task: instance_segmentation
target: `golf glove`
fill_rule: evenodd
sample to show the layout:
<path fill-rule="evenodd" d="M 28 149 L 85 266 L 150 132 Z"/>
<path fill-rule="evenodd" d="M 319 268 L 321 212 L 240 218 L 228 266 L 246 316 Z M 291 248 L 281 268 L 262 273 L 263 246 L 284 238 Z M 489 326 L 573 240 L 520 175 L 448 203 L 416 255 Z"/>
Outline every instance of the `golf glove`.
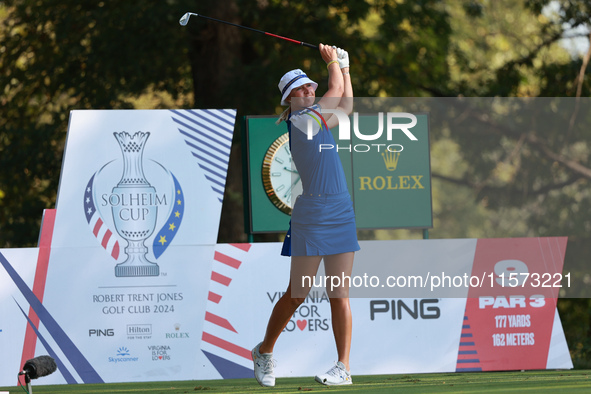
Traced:
<path fill-rule="evenodd" d="M 337 54 L 337 58 L 339 65 L 341 69 L 347 67 L 349 67 L 349 56 L 347 51 L 343 49 L 339 48 L 336 49 Z"/>

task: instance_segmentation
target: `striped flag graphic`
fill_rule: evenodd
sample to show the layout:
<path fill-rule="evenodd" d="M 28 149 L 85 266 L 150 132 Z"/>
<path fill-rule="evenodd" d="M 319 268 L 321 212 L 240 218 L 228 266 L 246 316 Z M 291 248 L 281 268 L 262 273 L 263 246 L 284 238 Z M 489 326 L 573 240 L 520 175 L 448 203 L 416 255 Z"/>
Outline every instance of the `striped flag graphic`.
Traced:
<path fill-rule="evenodd" d="M 192 155 L 196 158 L 199 167 L 204 170 L 206 178 L 209 182 L 212 189 L 216 194 L 219 201 L 223 203 L 223 198 L 233 133 L 236 110 L 172 110 L 172 119 L 178 126 L 178 130 L 182 134 L 186 144 L 190 147 Z"/>
<path fill-rule="evenodd" d="M 463 372 L 482 371 L 476 345 L 473 338 L 472 329 L 467 316 L 464 316 L 464 321 L 462 327 L 461 337 L 459 345 L 458 355 L 457 359 L 456 372 Z"/>
<path fill-rule="evenodd" d="M 84 198 L 84 206 L 85 216 L 93 234 L 99 241 L 102 247 L 116 260 L 119 258 L 120 248 L 117 238 L 114 234 L 105 224 L 96 208 L 93 195 L 93 189 L 95 174 L 93 174 L 86 187 Z"/>
<path fill-rule="evenodd" d="M 185 201 L 182 189 L 176 177 L 171 173 L 174 182 L 175 192 L 172 203 L 173 204 L 171 212 L 167 220 L 156 236 L 153 241 L 153 253 L 156 258 L 160 257 L 171 243 L 177 233 L 183 219 Z"/>
<path fill-rule="evenodd" d="M 252 363 L 251 351 L 243 343 L 245 339 L 225 316 L 216 310 L 218 305 L 230 287 L 234 277 L 239 276 L 239 270 L 251 247 L 251 244 L 217 244 L 214 256 L 210 281 L 210 288 L 206 310 L 205 321 L 202 336 L 202 351 L 224 379 L 251 377 L 253 372 L 251 367 Z"/>

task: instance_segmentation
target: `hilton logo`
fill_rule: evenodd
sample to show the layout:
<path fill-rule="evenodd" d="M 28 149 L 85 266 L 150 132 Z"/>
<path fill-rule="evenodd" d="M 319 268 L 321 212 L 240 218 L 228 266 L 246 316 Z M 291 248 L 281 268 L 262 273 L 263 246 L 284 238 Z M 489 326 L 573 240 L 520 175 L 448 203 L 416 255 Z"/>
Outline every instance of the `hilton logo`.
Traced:
<path fill-rule="evenodd" d="M 135 325 L 127 325 L 127 333 L 130 334 L 146 334 L 151 335 L 152 333 L 152 325 L 150 324 L 137 324 Z"/>
<path fill-rule="evenodd" d="M 152 332 L 152 324 L 132 324 L 126 326 L 127 335 L 129 339 L 135 338 L 140 339 L 147 339 L 151 338 Z"/>
<path fill-rule="evenodd" d="M 84 193 L 84 206 L 86 218 L 92 232 L 102 246 L 118 263 L 115 267 L 115 277 L 159 276 L 160 271 L 159 266 L 154 260 L 159 258 L 173 240 L 182 221 L 184 209 L 184 197 L 181 186 L 175 176 L 158 162 L 144 159 L 143 155 L 150 132 L 136 132 L 133 136 L 126 132 L 113 133 L 120 148 L 121 155 L 119 160 L 115 159 L 105 164 L 91 176 Z M 127 245 L 121 254 L 120 245 L 124 240 Z"/>

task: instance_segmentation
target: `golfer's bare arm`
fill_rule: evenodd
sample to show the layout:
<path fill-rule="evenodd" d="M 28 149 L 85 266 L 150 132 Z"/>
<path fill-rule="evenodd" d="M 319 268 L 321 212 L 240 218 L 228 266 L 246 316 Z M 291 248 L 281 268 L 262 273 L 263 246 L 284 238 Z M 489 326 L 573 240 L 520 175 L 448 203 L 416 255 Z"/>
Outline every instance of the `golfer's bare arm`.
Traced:
<path fill-rule="evenodd" d="M 319 49 L 323 60 L 328 64 L 329 80 L 329 88 L 318 104 L 324 109 L 336 109 L 348 115 L 352 112 L 353 106 L 353 90 L 351 80 L 349 73 L 349 67 L 340 69 L 338 63 L 332 61 L 337 59 L 335 48 L 327 45 L 320 44 Z M 329 115 L 325 117 L 328 128 L 332 128 L 338 125 L 338 117 L 333 115 Z"/>
<path fill-rule="evenodd" d="M 328 90 L 320 100 L 318 104 L 324 109 L 334 109 L 338 107 L 342 98 L 345 88 L 344 79 L 338 63 L 336 50 L 334 47 L 327 45 L 319 44 L 319 50 L 322 58 L 327 64 L 329 76 L 328 85 Z M 338 123 L 336 116 L 331 115 L 325 118 L 325 119 L 329 128 L 332 127 Z M 333 126 L 330 125 L 334 122 Z"/>

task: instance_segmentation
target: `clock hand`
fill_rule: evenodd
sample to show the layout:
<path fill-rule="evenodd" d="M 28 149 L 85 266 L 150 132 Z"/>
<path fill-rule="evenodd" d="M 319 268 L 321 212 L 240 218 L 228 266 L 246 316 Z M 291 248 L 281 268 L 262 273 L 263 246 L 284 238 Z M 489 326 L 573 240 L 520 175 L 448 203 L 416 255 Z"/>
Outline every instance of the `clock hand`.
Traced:
<path fill-rule="evenodd" d="M 296 180 L 291 185 L 284 196 L 284 198 L 288 198 L 287 197 L 291 192 L 292 188 L 299 182 L 300 178 L 300 176 L 298 176 Z"/>
<path fill-rule="evenodd" d="M 295 170 L 294 170 L 289 167 L 284 167 L 284 169 L 290 172 L 294 173 L 298 173 L 297 169 Z"/>

